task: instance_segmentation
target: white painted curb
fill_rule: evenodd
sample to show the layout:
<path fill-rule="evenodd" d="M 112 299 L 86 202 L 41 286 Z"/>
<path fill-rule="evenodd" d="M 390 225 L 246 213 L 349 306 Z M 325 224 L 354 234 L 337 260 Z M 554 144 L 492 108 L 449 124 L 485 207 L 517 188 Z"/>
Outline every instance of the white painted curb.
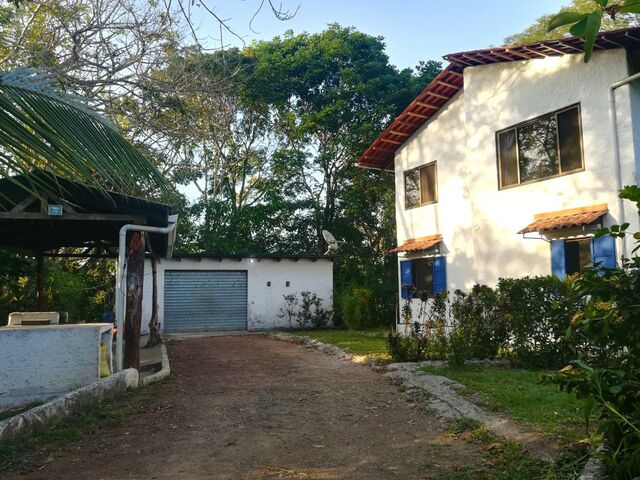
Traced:
<path fill-rule="evenodd" d="M 41 405 L 35 407 L 27 411 L 0 422 L 0 442 L 14 437 L 19 434 L 33 431 L 57 419 L 65 416 L 81 406 L 101 402 L 127 390 L 137 389 L 139 382 L 139 372 L 134 369 L 125 369 L 90 385 L 75 390 Z"/>
<path fill-rule="evenodd" d="M 170 375 L 170 365 L 167 352 L 166 346 L 163 344 L 160 345 L 161 355 L 161 370 L 151 375 L 144 377 L 140 377 L 140 387 L 142 387 L 158 382 L 162 380 Z"/>

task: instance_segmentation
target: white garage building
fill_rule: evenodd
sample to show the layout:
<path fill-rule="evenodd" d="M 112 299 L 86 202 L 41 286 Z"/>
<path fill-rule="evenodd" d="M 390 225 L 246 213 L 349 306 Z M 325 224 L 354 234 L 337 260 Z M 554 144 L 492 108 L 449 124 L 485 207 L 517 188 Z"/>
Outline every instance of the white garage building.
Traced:
<path fill-rule="evenodd" d="M 289 327 L 288 321 L 278 316 L 284 304 L 284 296 L 308 291 L 314 293 L 323 300 L 323 308 L 332 309 L 333 277 L 333 257 L 308 255 L 288 256 L 271 256 L 209 255 L 200 254 L 196 255 L 176 255 L 170 260 L 158 260 L 157 286 L 158 290 L 158 318 L 165 333 L 228 330 L 257 330 Z M 152 312 L 152 296 L 151 263 L 148 259 L 145 268 L 145 276 L 143 300 L 143 333 L 148 331 L 147 323 Z"/>

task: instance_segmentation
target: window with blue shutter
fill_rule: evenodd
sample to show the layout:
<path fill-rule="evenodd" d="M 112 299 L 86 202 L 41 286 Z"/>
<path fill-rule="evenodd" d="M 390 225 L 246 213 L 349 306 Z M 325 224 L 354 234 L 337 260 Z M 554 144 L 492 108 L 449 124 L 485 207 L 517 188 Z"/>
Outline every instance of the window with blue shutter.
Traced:
<path fill-rule="evenodd" d="M 420 293 L 425 292 L 430 295 L 446 290 L 446 257 L 443 256 L 439 257 L 431 257 L 400 261 L 401 292 L 402 298 L 409 298 L 410 294 L 407 285 L 415 287 L 416 292 Z"/>
<path fill-rule="evenodd" d="M 616 262 L 615 239 L 609 235 L 597 238 L 579 238 L 563 240 L 553 240 L 551 243 L 551 254 L 552 274 L 562 279 L 569 275 L 581 273 L 592 264 L 598 267 L 609 268 L 615 268 Z"/>
<path fill-rule="evenodd" d="M 433 285 L 434 293 L 436 294 L 446 290 L 447 286 L 446 281 L 446 257 L 442 256 L 433 258 Z"/>
<path fill-rule="evenodd" d="M 604 236 L 591 239 L 592 260 L 594 265 L 604 268 L 616 268 L 616 256 L 615 239 L 609 235 Z"/>
<path fill-rule="evenodd" d="M 403 299 L 409 298 L 408 288 L 405 286 L 413 284 L 412 266 L 412 262 L 409 260 L 405 261 L 400 261 L 401 295 Z"/>
<path fill-rule="evenodd" d="M 551 266 L 552 274 L 556 276 L 561 279 L 565 279 L 566 275 L 565 246 L 565 240 L 551 240 Z"/>

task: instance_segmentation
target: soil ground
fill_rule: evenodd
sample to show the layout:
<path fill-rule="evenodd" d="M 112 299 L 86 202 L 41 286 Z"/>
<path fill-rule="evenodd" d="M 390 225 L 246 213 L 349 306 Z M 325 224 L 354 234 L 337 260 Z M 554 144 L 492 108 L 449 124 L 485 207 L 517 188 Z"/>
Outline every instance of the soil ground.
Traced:
<path fill-rule="evenodd" d="M 133 397 L 136 412 L 124 424 L 102 431 L 100 436 L 83 440 L 40 455 L 32 454 L 16 470 L 0 472 L 0 477 L 8 479 L 276 479 L 414 479 L 439 478 L 460 467 L 476 465 L 482 461 L 477 447 L 441 434 L 442 427 L 430 412 L 426 411 L 372 369 L 352 364 L 298 345 L 256 336 L 193 338 L 168 344 L 172 375 L 168 381 L 152 388 L 153 398 L 142 392 Z"/>

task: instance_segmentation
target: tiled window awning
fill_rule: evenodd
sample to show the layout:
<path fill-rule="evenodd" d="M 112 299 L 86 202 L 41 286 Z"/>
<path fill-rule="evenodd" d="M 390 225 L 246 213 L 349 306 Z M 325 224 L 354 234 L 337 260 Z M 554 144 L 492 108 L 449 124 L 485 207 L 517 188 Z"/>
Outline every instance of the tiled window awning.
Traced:
<path fill-rule="evenodd" d="M 408 240 L 401 245 L 391 250 L 389 253 L 416 252 L 428 250 L 432 248 L 442 241 L 442 235 L 438 234 L 436 235 L 426 236 Z"/>
<path fill-rule="evenodd" d="M 593 224 L 608 212 L 608 204 L 600 204 L 591 206 L 538 214 L 534 215 L 534 222 L 528 225 L 517 233 L 521 234 L 536 232 L 548 232 L 587 226 Z"/>

